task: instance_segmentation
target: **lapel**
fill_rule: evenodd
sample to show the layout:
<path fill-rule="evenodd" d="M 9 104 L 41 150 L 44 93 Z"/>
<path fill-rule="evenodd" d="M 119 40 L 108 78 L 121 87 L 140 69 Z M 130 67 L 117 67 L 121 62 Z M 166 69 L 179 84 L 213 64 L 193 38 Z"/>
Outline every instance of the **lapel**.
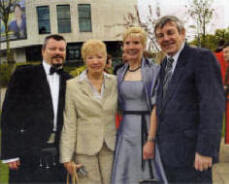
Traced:
<path fill-rule="evenodd" d="M 66 85 L 66 80 L 70 79 L 71 78 L 72 78 L 68 73 L 64 72 L 63 71 L 60 75 L 60 79 L 59 94 L 59 99 L 58 108 L 63 109 L 63 108 L 65 104 L 64 101 L 65 103 L 65 99 Z M 59 113 L 57 114 L 62 113 L 62 111 L 58 111 Z"/>
<path fill-rule="evenodd" d="M 181 83 L 179 82 L 182 78 L 182 75 L 185 75 L 184 68 L 187 63 L 189 59 L 189 47 L 186 43 L 184 47 L 184 48 L 181 52 L 179 57 L 173 74 L 170 82 L 169 83 L 167 91 L 167 94 L 164 100 L 162 100 L 163 81 L 164 77 L 164 68 L 166 67 L 163 67 L 161 75 L 162 77 L 160 91 L 160 98 L 162 102 L 162 109 L 163 109 L 172 97 L 175 92 L 178 88 Z M 165 58 L 162 64 L 165 64 L 165 60 L 166 60 Z"/>
<path fill-rule="evenodd" d="M 120 88 L 121 84 L 124 79 L 126 73 L 128 69 L 128 64 L 126 63 L 125 62 L 124 66 L 119 69 L 117 73 L 117 78 L 118 86 L 117 84 L 118 88 L 118 98 L 119 108 L 122 109 L 122 104 L 123 100 L 120 94 Z"/>
<path fill-rule="evenodd" d="M 142 61 L 141 72 L 142 78 L 144 89 L 144 91 L 146 98 L 147 105 L 149 109 L 151 109 L 150 100 L 150 93 L 152 86 L 150 85 L 154 84 L 152 80 L 156 80 L 153 77 L 152 73 L 153 71 L 150 65 L 149 61 L 143 58 Z M 120 70 L 120 72 L 118 76 L 118 91 L 120 95 L 120 85 L 121 83 L 124 79 L 126 73 L 128 69 L 128 64 L 125 64 Z M 123 101 L 122 100 L 119 94 L 119 102 Z"/>
<path fill-rule="evenodd" d="M 89 82 L 85 80 L 87 79 L 84 79 L 80 81 L 79 84 L 80 86 L 79 87 L 81 90 L 83 94 L 84 94 L 90 98 L 93 96 L 93 95 L 90 84 L 87 83 Z"/>
<path fill-rule="evenodd" d="M 111 95 L 112 90 L 113 86 L 112 87 L 113 84 L 110 77 L 108 76 L 104 76 L 105 83 L 104 92 L 102 100 L 102 103 L 103 105 L 108 98 L 107 97 Z"/>
<path fill-rule="evenodd" d="M 160 81 L 159 81 L 160 83 L 158 88 L 157 97 L 157 109 L 159 112 L 160 113 L 162 109 L 163 103 L 162 105 L 163 101 L 163 82 L 165 73 L 166 57 L 162 60 L 161 64 L 161 68 L 159 73 L 159 77 Z"/>
<path fill-rule="evenodd" d="M 120 72 L 118 76 L 118 84 L 119 84 L 123 81 L 126 73 L 128 69 L 128 64 L 127 63 L 125 64 L 124 65 L 121 69 L 120 67 Z M 118 86 L 119 86 L 120 85 L 118 85 Z"/>
<path fill-rule="evenodd" d="M 58 110 L 57 111 L 57 130 L 60 130 L 62 128 L 63 120 L 63 111 L 65 104 L 65 98 L 66 84 L 66 80 L 67 80 L 64 75 L 65 74 L 61 74 L 60 77 L 59 92 Z"/>
<path fill-rule="evenodd" d="M 50 112 L 47 114 L 50 114 L 52 120 L 53 120 L 54 112 L 53 113 L 52 101 L 50 89 L 47 79 L 44 69 L 42 64 L 40 64 L 39 66 L 38 64 L 38 69 L 37 82 L 37 86 L 39 86 L 41 91 L 39 92 L 44 95 L 43 96 L 44 101 L 47 106 L 48 107 L 45 107 L 48 112 Z"/>
<path fill-rule="evenodd" d="M 60 76 L 60 80 L 59 95 L 58 109 L 57 118 L 57 133 L 55 138 L 57 139 L 55 141 L 57 145 L 59 145 L 59 141 L 60 135 L 63 125 L 63 113 L 65 105 L 66 84 L 66 80 L 70 79 L 72 77 L 67 73 L 63 72 Z"/>
<path fill-rule="evenodd" d="M 143 84 L 145 96 L 146 98 L 146 102 L 149 110 L 150 108 L 151 110 L 150 99 L 151 93 L 151 89 L 154 88 L 150 85 L 155 84 L 155 78 L 153 74 L 154 71 L 152 69 L 149 65 L 150 65 L 149 61 L 143 58 L 142 63 L 141 72 Z"/>
<path fill-rule="evenodd" d="M 96 103 L 100 104 L 98 105 L 102 105 L 106 102 L 105 101 L 110 94 L 110 91 L 112 87 L 112 83 L 110 81 L 109 77 L 104 76 L 104 82 L 105 84 L 103 96 L 101 102 L 100 100 L 96 100 L 94 97 L 94 95 L 90 85 L 86 79 L 82 79 L 79 83 L 80 84 L 80 88 L 83 94 L 87 95 L 90 99 Z"/>

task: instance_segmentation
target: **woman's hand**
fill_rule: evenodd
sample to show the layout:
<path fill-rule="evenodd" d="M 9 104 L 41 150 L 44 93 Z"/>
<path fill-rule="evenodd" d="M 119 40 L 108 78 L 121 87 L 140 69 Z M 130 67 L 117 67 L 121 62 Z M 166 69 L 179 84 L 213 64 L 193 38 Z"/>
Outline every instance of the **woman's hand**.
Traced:
<path fill-rule="evenodd" d="M 143 150 L 143 159 L 145 160 L 149 159 L 153 159 L 155 155 L 154 154 L 155 149 L 154 151 L 155 147 L 155 142 L 151 141 L 147 141 L 144 145 Z"/>
<path fill-rule="evenodd" d="M 75 170 L 81 167 L 83 165 L 81 164 L 75 164 L 74 162 L 70 161 L 71 162 L 66 162 L 65 161 L 64 166 L 69 174 L 72 175 L 73 175 L 74 171 Z"/>

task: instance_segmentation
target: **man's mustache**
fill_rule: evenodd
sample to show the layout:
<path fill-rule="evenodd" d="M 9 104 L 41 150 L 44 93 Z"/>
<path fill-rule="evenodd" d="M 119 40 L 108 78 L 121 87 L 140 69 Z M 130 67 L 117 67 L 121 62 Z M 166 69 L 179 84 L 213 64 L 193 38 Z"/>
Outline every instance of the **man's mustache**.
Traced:
<path fill-rule="evenodd" d="M 51 58 L 53 59 L 59 59 L 59 58 L 64 60 L 64 57 L 60 55 L 56 55 Z"/>

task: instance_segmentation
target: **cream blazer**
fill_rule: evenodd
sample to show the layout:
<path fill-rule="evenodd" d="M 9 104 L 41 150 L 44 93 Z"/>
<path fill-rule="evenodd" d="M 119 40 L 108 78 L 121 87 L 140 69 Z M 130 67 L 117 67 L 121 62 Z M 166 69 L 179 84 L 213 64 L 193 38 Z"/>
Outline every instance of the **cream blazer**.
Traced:
<path fill-rule="evenodd" d="M 113 151 L 115 146 L 116 133 L 115 122 L 115 116 L 117 109 L 117 85 L 116 76 L 107 74 L 103 76 L 105 81 L 103 96 L 101 100 L 93 96 L 93 92 L 90 85 L 87 80 L 88 79 L 83 79 L 79 76 L 67 81 L 66 94 L 66 98 L 64 116 L 64 123 L 61 135 L 60 146 L 60 162 L 67 162 L 72 160 L 74 155 L 80 154 L 93 155 L 97 154 L 101 150 L 104 143 L 105 142 L 108 148 Z"/>

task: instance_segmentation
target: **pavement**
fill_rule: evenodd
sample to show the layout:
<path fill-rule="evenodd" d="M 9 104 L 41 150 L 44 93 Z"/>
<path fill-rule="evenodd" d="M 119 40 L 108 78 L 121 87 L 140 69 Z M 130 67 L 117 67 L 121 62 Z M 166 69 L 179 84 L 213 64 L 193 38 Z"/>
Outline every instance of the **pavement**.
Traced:
<path fill-rule="evenodd" d="M 222 139 L 221 144 L 220 152 L 219 163 L 215 164 L 213 168 L 213 184 L 229 184 L 229 144 L 225 144 L 224 139 Z"/>

